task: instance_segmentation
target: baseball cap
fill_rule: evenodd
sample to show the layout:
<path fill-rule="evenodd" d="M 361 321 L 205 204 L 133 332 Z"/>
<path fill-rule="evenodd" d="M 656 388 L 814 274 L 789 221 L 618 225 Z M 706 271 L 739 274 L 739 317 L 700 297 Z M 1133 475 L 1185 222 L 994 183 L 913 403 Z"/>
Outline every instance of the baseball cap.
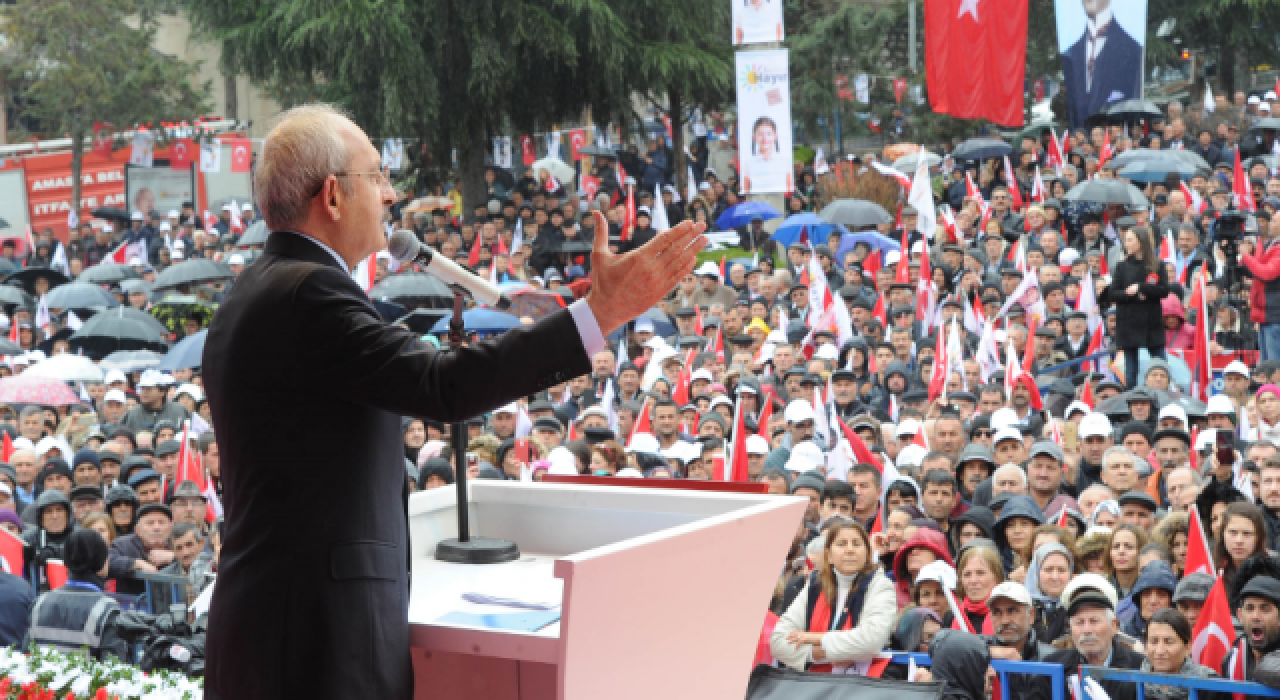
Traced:
<path fill-rule="evenodd" d="M 810 403 L 803 399 L 795 399 L 788 404 L 784 412 L 784 418 L 787 423 L 798 423 L 810 420 L 814 420 L 816 416 Z"/>
<path fill-rule="evenodd" d="M 764 455 L 768 454 L 770 450 L 768 441 L 764 438 L 758 435 L 749 435 L 746 439 L 745 447 L 748 455 Z"/>
<path fill-rule="evenodd" d="M 1227 365 L 1223 370 L 1224 376 L 1234 374 L 1248 378 L 1250 377 L 1250 372 L 1248 367 L 1241 360 L 1234 360 Z"/>
<path fill-rule="evenodd" d="M 923 460 L 928 453 L 927 449 L 920 445 L 913 444 L 903 447 L 899 452 L 896 461 L 897 464 L 903 466 L 914 466 L 918 467 L 922 465 Z"/>
<path fill-rule="evenodd" d="M 119 389 L 111 389 L 106 392 L 104 398 L 104 402 L 115 402 L 123 404 L 126 403 L 126 397 L 124 392 Z"/>
<path fill-rule="evenodd" d="M 1088 572 L 1077 575 L 1068 583 L 1060 597 L 1063 606 L 1067 608 L 1069 615 L 1073 615 L 1077 608 L 1087 603 L 1097 604 L 1114 611 L 1118 602 L 1117 595 L 1114 588 L 1109 581 L 1098 574 Z"/>
<path fill-rule="evenodd" d="M 954 568 L 941 559 L 937 559 L 922 567 L 916 576 L 915 583 L 918 584 L 924 581 L 933 581 L 938 583 L 948 590 L 955 590 L 957 583 L 957 575 Z"/>
<path fill-rule="evenodd" d="M 1210 397 L 1206 407 L 1206 415 L 1225 415 L 1236 416 L 1236 409 L 1234 404 L 1228 396 L 1224 394 L 1216 394 Z"/>
<path fill-rule="evenodd" d="M 635 323 L 634 332 L 639 333 L 647 332 L 648 333 L 655 333 L 655 327 L 651 319 L 645 318 L 640 318 Z"/>
<path fill-rule="evenodd" d="M 988 597 L 988 603 L 997 598 L 1005 598 L 1013 601 L 1021 605 L 1031 606 L 1032 602 L 1029 593 L 1023 584 L 1012 581 L 1005 581 L 994 587 Z"/>
<path fill-rule="evenodd" d="M 1030 456 L 1033 457 L 1041 455 L 1050 457 L 1061 464 L 1065 461 L 1065 457 L 1062 448 L 1055 443 L 1050 441 L 1042 441 L 1034 443 L 1030 452 Z"/>
<path fill-rule="evenodd" d="M 709 369 L 701 368 L 694 371 L 690 376 L 690 385 L 695 381 L 702 380 L 713 382 L 714 378 Z"/>
<path fill-rule="evenodd" d="M 1185 409 L 1181 406 L 1175 403 L 1170 403 L 1160 410 L 1157 420 L 1157 424 L 1167 418 L 1173 418 L 1178 420 L 1185 428 L 1188 424 L 1187 415 Z"/>
<path fill-rule="evenodd" d="M 1084 438 L 1093 436 L 1106 437 L 1112 436 L 1113 432 L 1112 426 L 1110 421 L 1105 414 L 1093 412 L 1086 415 L 1081 420 L 1078 427 L 1078 433 L 1081 438 Z"/>
<path fill-rule="evenodd" d="M 908 418 L 904 420 L 898 425 L 894 436 L 900 439 L 904 437 L 913 436 L 917 434 L 921 429 L 921 423 L 917 420 Z"/>
<path fill-rule="evenodd" d="M 992 445 L 996 445 L 1005 440 L 1013 440 L 1022 441 L 1022 435 L 1020 430 L 1012 426 L 1008 426 L 999 429 L 994 436 Z"/>

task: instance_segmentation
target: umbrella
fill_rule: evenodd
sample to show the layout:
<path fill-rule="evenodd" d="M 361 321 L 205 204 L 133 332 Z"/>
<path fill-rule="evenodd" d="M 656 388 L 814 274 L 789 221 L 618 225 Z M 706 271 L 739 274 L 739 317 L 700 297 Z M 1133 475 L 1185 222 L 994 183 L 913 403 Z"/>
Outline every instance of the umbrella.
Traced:
<path fill-rule="evenodd" d="M 777 228 L 770 237 L 776 243 L 785 247 L 799 240 L 803 234 L 810 241 L 816 240 L 825 241 L 828 233 L 833 230 L 839 230 L 844 231 L 844 227 L 838 224 L 834 224 L 811 212 L 803 212 L 789 217 L 779 224 Z"/>
<path fill-rule="evenodd" d="M 923 155 L 927 168 L 937 168 L 941 163 L 941 157 L 936 154 L 925 151 L 921 151 L 900 157 L 892 163 L 892 167 L 904 173 L 912 174 L 917 170 L 919 158 Z"/>
<path fill-rule="evenodd" d="M 1093 116 L 1103 115 L 1107 117 L 1124 121 L 1135 121 L 1149 119 L 1163 118 L 1164 114 L 1156 104 L 1150 100 L 1136 99 L 1126 99 L 1107 105 Z"/>
<path fill-rule="evenodd" d="M 423 300 L 439 300 L 442 305 L 452 306 L 454 295 L 447 285 L 435 277 L 425 273 L 409 273 L 405 274 L 390 275 L 372 289 L 370 296 L 376 299 L 388 299 L 393 301 L 408 300 L 418 301 Z"/>
<path fill-rule="evenodd" d="M 655 335 L 664 336 L 674 335 L 676 332 L 676 327 L 668 314 L 660 308 L 654 307 L 638 316 L 637 320 L 642 318 L 651 320 L 655 328 Z"/>
<path fill-rule="evenodd" d="M 726 209 L 715 222 L 719 230 L 728 230 L 749 225 L 752 220 L 757 218 L 768 220 L 781 217 L 781 213 L 765 201 L 746 201 Z"/>
<path fill-rule="evenodd" d="M 252 245 L 265 245 L 269 232 L 263 219 L 258 219 L 252 223 L 237 242 L 237 247 L 244 247 Z"/>
<path fill-rule="evenodd" d="M 87 382 L 102 382 L 105 374 L 100 367 L 87 357 L 68 353 L 62 353 L 48 358 L 35 364 L 23 372 L 23 376 L 33 376 L 54 379 L 66 382 L 80 381 Z"/>
<path fill-rule="evenodd" d="M 408 327 L 413 333 L 426 334 L 431 332 L 431 328 L 443 317 L 450 316 L 452 312 L 447 309 L 417 309 L 397 319 L 394 323 Z"/>
<path fill-rule="evenodd" d="M 81 402 L 79 398 L 65 382 L 50 377 L 30 376 L 25 372 L 21 375 L 0 379 L 0 403 L 13 404 L 33 404 L 49 406 L 77 405 Z"/>
<path fill-rule="evenodd" d="M 1175 157 L 1167 159 L 1147 159 L 1134 161 L 1117 172 L 1118 176 L 1131 180 L 1144 183 L 1159 182 L 1164 182 L 1167 176 L 1172 173 L 1177 175 L 1181 180 L 1188 180 L 1198 170 L 1192 165 Z"/>
<path fill-rule="evenodd" d="M 1250 127 L 1248 131 L 1261 130 L 1280 130 L 1280 117 L 1266 117 L 1257 119 Z"/>
<path fill-rule="evenodd" d="M 991 138 L 970 138 L 958 145 L 951 154 L 955 160 L 982 160 L 1001 157 L 1012 153 L 1012 147 L 1001 139 Z"/>
<path fill-rule="evenodd" d="M 77 281 L 86 283 L 107 285 L 127 279 L 139 278 L 137 272 L 130 266 L 122 264 L 103 262 L 85 269 L 78 277 Z"/>
<path fill-rule="evenodd" d="M 618 156 L 617 152 L 613 149 L 599 146 L 593 144 L 584 147 L 578 150 L 579 155 L 583 155 L 597 157 L 602 157 L 616 160 Z"/>
<path fill-rule="evenodd" d="M 547 157 L 534 162 L 532 166 L 535 176 L 538 171 L 544 171 L 549 173 L 562 183 L 572 183 L 575 177 L 575 173 L 574 169 L 557 158 L 551 157 Z"/>
<path fill-rule="evenodd" d="M 1272 154 L 1263 154 L 1252 158 L 1246 167 L 1252 167 L 1252 163 L 1259 162 L 1267 166 L 1269 170 L 1273 170 L 1280 166 L 1280 156 Z"/>
<path fill-rule="evenodd" d="M 873 201 L 854 199 L 838 199 L 827 205 L 819 214 L 823 220 L 853 229 L 859 229 L 892 222 L 894 220 L 883 207 Z"/>
<path fill-rule="evenodd" d="M 35 305 L 34 300 L 23 290 L 15 286 L 4 284 L 0 286 L 0 304 L 9 305 L 15 305 L 23 307 L 30 307 Z"/>
<path fill-rule="evenodd" d="M 114 352 L 102 359 L 99 363 L 100 368 L 108 371 L 117 370 L 127 373 L 136 372 L 157 367 L 165 356 L 162 354 L 147 350 L 138 350 L 134 351 L 120 351 Z"/>
<path fill-rule="evenodd" d="M 168 347 L 164 337 L 165 329 L 153 318 L 141 311 L 124 307 L 98 313 L 73 334 L 70 340 L 72 347 L 96 358 L 104 357 L 118 350 L 144 350 L 167 351 Z"/>
<path fill-rule="evenodd" d="M 161 371 L 174 371 L 201 367 L 203 352 L 208 330 L 205 329 L 186 337 L 174 345 L 164 357 L 156 368 Z"/>
<path fill-rule="evenodd" d="M 520 317 L 528 317 L 539 320 L 565 307 L 564 299 L 556 293 L 531 290 L 522 290 L 509 295 L 511 305 L 505 312 Z"/>
<path fill-rule="evenodd" d="M 118 302 L 114 295 L 108 292 L 98 285 L 81 282 L 74 282 L 61 285 L 51 290 L 46 294 L 45 301 L 50 309 L 89 309 L 99 307 L 111 308 L 117 306 Z"/>
<path fill-rule="evenodd" d="M 485 335 L 498 334 L 521 325 L 519 318 L 510 314 L 489 309 L 478 308 L 464 311 L 463 316 L 464 326 L 466 330 Z M 451 314 L 440 319 L 431 329 L 431 333 L 448 333 Z"/>
<path fill-rule="evenodd" d="M 1197 168 L 1209 169 L 1207 162 L 1198 154 L 1193 151 L 1184 149 L 1180 150 L 1131 149 L 1123 152 L 1107 162 L 1108 167 L 1122 168 L 1134 162 L 1144 160 L 1178 160 L 1189 164 Z"/>
<path fill-rule="evenodd" d="M 149 313 L 164 325 L 168 331 L 177 333 L 186 319 L 193 318 L 199 322 L 201 327 L 207 326 L 214 314 L 216 306 L 195 295 L 189 295 L 169 294 L 153 306 Z"/>
<path fill-rule="evenodd" d="M 130 222 L 131 216 L 130 212 L 120 208 L 114 207 L 99 207 L 91 210 L 89 215 L 96 218 L 125 222 L 126 226 Z"/>
<path fill-rule="evenodd" d="M 16 283 L 29 293 L 35 295 L 35 281 L 42 277 L 48 281 L 50 289 L 65 284 L 70 281 L 66 275 L 56 270 L 42 267 L 36 267 L 20 270 L 11 274 L 4 281 L 9 284 Z"/>
<path fill-rule="evenodd" d="M 1065 198 L 1069 201 L 1095 202 L 1105 204 L 1114 204 L 1147 208 L 1150 204 L 1141 191 L 1131 184 L 1117 179 L 1101 178 L 1093 178 L 1077 185 L 1065 194 Z"/>
<path fill-rule="evenodd" d="M 870 246 L 873 251 L 901 251 L 901 246 L 899 242 L 876 231 L 862 231 L 853 233 L 843 233 L 835 257 L 836 261 L 842 261 L 847 252 L 853 250 L 858 243 L 864 243 Z"/>
<path fill-rule="evenodd" d="M 15 343 L 9 340 L 7 337 L 0 338 L 0 355 L 17 355 L 21 354 L 25 351 Z"/>
<path fill-rule="evenodd" d="M 453 200 L 443 196 L 426 196 L 414 200 L 402 210 L 402 212 L 411 213 L 416 213 L 420 212 L 429 213 L 438 210 L 451 210 L 453 206 Z"/>
<path fill-rule="evenodd" d="M 403 305 L 389 300 L 385 298 L 372 298 L 370 302 L 383 320 L 389 322 L 393 319 L 399 318 L 403 316 L 408 312 L 408 308 Z"/>
<path fill-rule="evenodd" d="M 204 258 L 198 258 L 171 265 L 158 275 L 153 284 L 153 289 L 161 289 L 183 285 L 190 285 L 229 279 L 233 278 L 234 274 L 229 265 Z"/>

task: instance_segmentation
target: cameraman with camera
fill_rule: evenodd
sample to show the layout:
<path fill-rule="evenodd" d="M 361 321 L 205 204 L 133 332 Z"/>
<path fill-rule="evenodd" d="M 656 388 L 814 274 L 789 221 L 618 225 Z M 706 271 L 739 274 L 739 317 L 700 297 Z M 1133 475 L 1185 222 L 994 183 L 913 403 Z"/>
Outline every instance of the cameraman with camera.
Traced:
<path fill-rule="evenodd" d="M 1243 255 L 1240 261 L 1254 279 L 1250 294 L 1250 319 L 1259 325 L 1260 360 L 1271 360 L 1280 359 L 1280 217 L 1274 217 L 1268 226 L 1259 231 L 1261 236 L 1255 253 Z"/>

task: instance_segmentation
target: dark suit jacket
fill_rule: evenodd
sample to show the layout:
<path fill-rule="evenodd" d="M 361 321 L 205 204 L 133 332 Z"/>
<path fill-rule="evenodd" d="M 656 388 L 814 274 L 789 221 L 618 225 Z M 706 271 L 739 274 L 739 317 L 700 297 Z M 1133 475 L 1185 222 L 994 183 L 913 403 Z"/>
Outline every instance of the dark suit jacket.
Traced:
<path fill-rule="evenodd" d="M 1113 639 L 1111 659 L 1108 667 L 1114 669 L 1140 670 L 1145 656 L 1122 643 L 1117 639 Z M 1088 664 L 1082 654 L 1074 648 L 1056 650 L 1046 656 L 1043 661 L 1062 664 L 1064 668 L 1064 681 L 1079 672 L 1080 667 Z M 1135 684 L 1128 682 L 1105 680 L 1099 682 L 1112 700 L 1136 700 Z M 1064 688 L 1063 697 L 1070 697 L 1070 688 Z"/>
<path fill-rule="evenodd" d="M 206 697 L 230 700 L 291 697 L 408 699 L 413 693 L 407 617 L 409 541 L 401 415 L 452 421 L 475 416 L 561 381 L 590 372 L 591 366 L 570 313 L 562 310 L 538 323 L 456 352 L 439 352 L 409 331 L 383 323 L 368 298 L 328 252 L 302 235 L 276 232 L 269 237 L 264 255 L 245 270 L 211 323 L 205 349 L 203 372 L 221 449 L 226 529 L 207 636 Z"/>
<path fill-rule="evenodd" d="M 1092 86 L 1086 92 L 1087 50 L 1087 35 L 1083 35 L 1061 56 L 1070 107 L 1070 120 L 1072 129 L 1083 127 L 1086 119 L 1110 102 L 1139 97 L 1141 93 L 1144 50 L 1113 18 L 1105 33 L 1106 39 L 1096 59 Z M 1118 92 L 1119 97 L 1109 99 Z"/>

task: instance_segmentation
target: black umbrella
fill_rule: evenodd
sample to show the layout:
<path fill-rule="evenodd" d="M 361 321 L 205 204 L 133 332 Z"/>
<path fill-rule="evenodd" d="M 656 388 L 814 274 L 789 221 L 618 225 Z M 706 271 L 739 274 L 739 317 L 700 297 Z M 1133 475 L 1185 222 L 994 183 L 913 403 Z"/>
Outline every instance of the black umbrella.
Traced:
<path fill-rule="evenodd" d="M 429 301 L 444 306 L 452 306 L 454 295 L 445 283 L 430 275 L 423 273 L 389 275 L 371 290 L 370 297 L 374 299 L 385 299 L 393 301 Z"/>
<path fill-rule="evenodd" d="M 452 311 L 448 309 L 417 309 L 397 319 L 394 323 L 406 325 L 413 332 L 424 335 L 430 333 L 432 327 L 442 318 L 451 315 Z"/>
<path fill-rule="evenodd" d="M 1196 168 L 1209 169 L 1208 163 L 1198 154 L 1193 151 L 1184 149 L 1177 150 L 1171 149 L 1166 150 L 1162 149 L 1136 148 L 1124 151 L 1108 161 L 1106 166 L 1119 169 L 1138 161 L 1149 160 L 1166 160 L 1173 159 L 1187 163 Z"/>
<path fill-rule="evenodd" d="M 983 160 L 991 158 L 998 158 L 1012 153 L 1012 147 L 1001 139 L 991 138 L 970 138 L 959 144 L 951 154 L 954 159 L 961 160 Z"/>
<path fill-rule="evenodd" d="M 152 286 L 154 290 L 186 285 L 198 284 L 229 279 L 235 276 L 229 265 L 204 258 L 199 258 L 186 261 L 172 265 L 159 274 Z"/>
<path fill-rule="evenodd" d="M 46 294 L 46 303 L 52 309 L 91 309 L 97 307 L 113 308 L 119 304 L 114 295 L 108 292 L 98 285 L 81 282 L 74 282 L 58 286 Z"/>
<path fill-rule="evenodd" d="M 1065 198 L 1069 201 L 1080 201 L 1107 204 L 1114 204 L 1144 208 L 1149 207 L 1149 202 L 1142 192 L 1131 184 L 1117 179 L 1107 178 L 1094 178 L 1079 184 L 1066 193 Z"/>
<path fill-rule="evenodd" d="M 119 282 L 126 279 L 138 278 L 137 272 L 130 266 L 122 264 L 104 262 L 89 267 L 82 272 L 77 279 L 78 282 L 107 285 Z"/>
<path fill-rule="evenodd" d="M 384 321 L 390 322 L 394 319 L 402 317 L 408 312 L 408 308 L 402 305 L 385 298 L 374 298 L 370 301 Z"/>
<path fill-rule="evenodd" d="M 90 211 L 91 216 L 97 218 L 125 222 L 127 226 L 131 219 L 131 213 L 125 210 L 115 207 L 98 207 Z"/>
<path fill-rule="evenodd" d="M 589 145 L 578 150 L 578 154 L 595 157 L 602 157 L 617 160 L 619 156 L 614 149 L 602 147 L 595 145 Z"/>
<path fill-rule="evenodd" d="M 872 226 L 892 222 L 893 219 L 883 207 L 876 203 L 868 200 L 850 199 L 838 199 L 827 205 L 819 214 L 820 218 L 833 224 L 839 224 L 851 229 Z"/>
<path fill-rule="evenodd" d="M 265 245 L 269 232 L 263 219 L 258 219 L 252 223 L 241 237 L 236 244 L 239 247 L 245 247 L 251 245 Z"/>
<path fill-rule="evenodd" d="M 1127 121 L 1152 120 L 1165 117 L 1163 113 L 1155 103 L 1149 100 L 1137 99 L 1127 99 L 1112 103 L 1102 108 L 1097 114 L 1101 114 L 1112 120 L 1119 121 Z"/>
<path fill-rule="evenodd" d="M 70 282 L 69 278 L 60 271 L 42 267 L 34 267 L 20 270 L 9 275 L 4 282 L 8 284 L 17 284 L 30 294 L 36 295 L 35 284 L 37 279 L 43 278 L 48 281 L 50 289 Z"/>
<path fill-rule="evenodd" d="M 71 336 L 70 342 L 73 349 L 82 351 L 93 359 L 98 360 L 114 352 L 122 350 L 150 350 L 162 353 L 167 352 L 168 346 L 161 330 L 157 330 L 158 323 L 142 312 L 138 312 L 147 322 L 130 313 L 130 309 L 120 307 L 96 314 Z"/>

